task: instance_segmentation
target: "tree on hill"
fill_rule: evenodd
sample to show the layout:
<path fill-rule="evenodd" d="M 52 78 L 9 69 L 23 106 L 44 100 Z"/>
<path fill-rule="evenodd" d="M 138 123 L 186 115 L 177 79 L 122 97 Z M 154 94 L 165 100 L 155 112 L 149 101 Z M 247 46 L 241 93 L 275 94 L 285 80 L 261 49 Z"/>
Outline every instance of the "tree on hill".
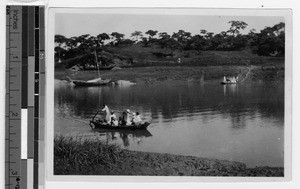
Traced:
<path fill-rule="evenodd" d="M 234 36 L 238 35 L 239 34 L 241 29 L 245 29 L 248 25 L 248 24 L 242 21 L 229 21 L 228 23 L 232 24 L 231 25 L 229 31 L 228 29 L 228 33 L 230 33 Z"/>
<path fill-rule="evenodd" d="M 149 43 L 149 41 L 147 37 L 142 37 L 142 42 L 144 46 L 144 47 L 148 47 Z"/>
<path fill-rule="evenodd" d="M 130 39 L 123 39 L 121 42 L 121 44 L 127 45 L 131 45 L 135 43 L 135 41 Z"/>
<path fill-rule="evenodd" d="M 89 46 L 87 41 L 90 36 L 89 34 L 85 34 L 80 36 L 72 39 L 74 39 L 74 42 L 72 43 L 75 43 L 77 48 L 81 51 L 84 52 L 87 50 L 88 50 Z"/>
<path fill-rule="evenodd" d="M 222 31 L 220 34 L 221 36 L 225 38 L 226 36 L 227 38 L 227 32 L 226 31 Z"/>
<path fill-rule="evenodd" d="M 212 50 L 212 41 L 214 34 L 213 32 L 206 32 L 206 35 L 205 33 L 204 37 L 206 41 L 205 51 L 206 50 Z"/>
<path fill-rule="evenodd" d="M 219 33 L 214 35 L 211 39 L 211 49 L 216 50 L 229 50 L 231 47 L 228 41 L 228 40 L 230 36 L 226 33 L 228 32 L 223 31 Z"/>
<path fill-rule="evenodd" d="M 191 34 L 190 32 L 186 32 L 183 30 L 179 30 L 178 32 L 174 33 L 173 32 L 172 38 L 176 40 L 180 46 L 178 46 L 182 49 L 187 49 L 188 45 L 188 40 L 192 39 L 191 38 Z"/>
<path fill-rule="evenodd" d="M 272 27 L 266 27 L 265 29 L 261 30 L 261 32 L 254 35 L 253 35 L 252 39 L 251 46 L 253 52 L 259 54 L 257 55 L 272 56 L 281 56 L 285 54 L 285 25 L 282 21 L 281 23 L 277 24 Z"/>
<path fill-rule="evenodd" d="M 114 45 L 117 46 L 120 44 L 125 35 L 117 32 L 112 32 L 111 35 L 114 39 L 115 40 L 114 43 L 115 41 Z"/>
<path fill-rule="evenodd" d="M 90 50 L 91 46 L 89 45 L 93 44 L 89 41 L 92 40 L 88 38 L 92 37 L 88 34 L 84 34 L 86 35 L 82 35 L 80 36 L 76 39 L 78 43 L 78 49 L 83 53 L 85 53 Z"/>
<path fill-rule="evenodd" d="M 102 47 L 103 45 L 105 40 L 106 40 L 110 39 L 109 35 L 106 33 L 100 33 L 102 34 L 98 34 L 97 37 L 98 41 L 101 45 Z"/>
<path fill-rule="evenodd" d="M 213 32 L 207 32 L 205 36 L 206 39 L 211 40 L 214 34 Z"/>
<path fill-rule="evenodd" d="M 237 36 L 233 37 L 234 36 L 229 36 L 227 41 L 228 41 L 230 48 L 229 46 L 228 50 L 244 50 L 247 44 L 248 39 L 246 35 L 244 35 L 238 34 Z"/>
<path fill-rule="evenodd" d="M 131 37 L 135 37 L 136 42 L 138 42 L 140 37 L 141 39 L 143 36 L 141 31 L 133 31 L 135 32 L 131 33 Z"/>
<path fill-rule="evenodd" d="M 207 32 L 207 30 L 203 29 L 202 30 L 201 28 L 200 33 L 203 37 Z"/>
<path fill-rule="evenodd" d="M 207 44 L 207 43 L 203 36 L 202 36 L 198 34 L 192 37 L 192 43 L 191 45 L 192 49 L 196 50 L 199 53 L 206 48 Z"/>
<path fill-rule="evenodd" d="M 159 32 L 156 30 L 147 30 L 149 31 L 145 32 L 145 34 L 149 35 L 149 41 L 151 41 L 151 39 Z"/>
<path fill-rule="evenodd" d="M 215 50 L 222 50 L 226 49 L 226 46 L 224 46 L 225 42 L 226 44 L 224 36 L 221 34 L 216 34 L 216 36 L 215 34 L 211 40 L 212 49 Z"/>
<path fill-rule="evenodd" d="M 105 40 L 109 40 L 111 35 L 112 40 L 110 41 L 111 46 L 126 45 L 131 45 L 137 42 L 137 41 L 141 43 L 146 47 L 153 43 L 160 45 L 161 48 L 170 49 L 172 56 L 175 50 L 186 51 L 195 50 L 199 53 L 202 51 L 213 50 L 232 51 L 243 50 L 247 47 L 250 47 L 253 53 L 265 56 L 282 56 L 285 52 L 285 24 L 282 22 L 270 27 L 267 27 L 258 32 L 252 29 L 248 34 L 242 34 L 242 30 L 246 28 L 248 24 L 242 21 L 229 21 L 230 25 L 228 31 L 224 31 L 215 34 L 204 29 L 199 30 L 199 34 L 193 35 L 189 32 L 181 30 L 170 35 L 166 32 L 159 32 L 156 30 L 149 30 L 145 32 L 145 38 L 141 31 L 135 31 L 130 35 L 136 39 L 124 39 L 124 34 L 116 32 L 112 32 L 110 35 L 106 33 L 101 33 L 96 36 L 97 37 L 86 34 L 69 38 L 62 35 L 55 35 L 55 61 L 65 60 L 80 56 L 89 56 L 92 52 L 101 50 L 105 44 Z M 158 34 L 157 38 L 154 37 Z"/>
<path fill-rule="evenodd" d="M 97 37 L 91 36 L 90 37 L 86 39 L 84 43 L 83 42 L 85 49 L 86 47 L 86 52 L 92 52 L 97 50 L 97 49 L 101 48 L 101 47 L 103 43 L 103 41 Z"/>
<path fill-rule="evenodd" d="M 54 39 L 56 44 L 60 47 L 62 47 L 62 45 L 67 43 L 67 38 L 65 36 L 61 35 L 55 35 L 55 39 Z"/>
<path fill-rule="evenodd" d="M 54 46 L 56 46 L 54 50 L 55 52 L 54 56 L 56 60 L 60 62 L 61 61 L 62 53 L 65 50 L 62 47 L 62 45 L 67 45 L 67 38 L 65 36 L 61 35 L 55 35 L 54 40 L 56 45 Z"/>
<path fill-rule="evenodd" d="M 72 38 L 68 38 L 67 43 L 68 48 L 70 48 L 72 50 L 76 48 L 77 48 L 77 47 L 79 43 L 79 38 L 77 37 L 70 37 Z"/>
<path fill-rule="evenodd" d="M 168 38 L 170 39 L 167 39 L 166 43 L 167 49 L 168 47 L 171 51 L 172 57 L 174 54 L 174 52 L 175 50 L 180 48 L 180 43 L 173 38 Z"/>
<path fill-rule="evenodd" d="M 159 45 L 160 43 L 161 48 L 167 48 L 167 44 L 168 40 L 172 37 L 166 32 L 161 32 L 160 34 L 159 32 L 159 36 L 160 38 L 158 40 Z"/>

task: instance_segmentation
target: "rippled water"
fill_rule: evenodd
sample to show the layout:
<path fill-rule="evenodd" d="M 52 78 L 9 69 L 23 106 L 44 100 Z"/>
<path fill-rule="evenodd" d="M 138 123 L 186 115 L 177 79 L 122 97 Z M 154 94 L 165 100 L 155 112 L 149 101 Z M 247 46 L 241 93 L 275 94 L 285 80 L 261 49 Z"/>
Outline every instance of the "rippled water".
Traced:
<path fill-rule="evenodd" d="M 283 166 L 284 138 L 284 83 L 259 83 L 232 85 L 223 86 L 213 81 L 204 83 L 194 82 L 164 82 L 148 85 L 134 85 L 124 82 L 118 86 L 101 87 L 75 88 L 61 81 L 55 81 L 55 132 L 75 136 L 96 137 L 111 143 L 115 143 L 126 149 L 142 151 L 176 154 L 221 159 L 243 162 L 251 167 L 258 166 Z M 111 132 L 100 130 L 92 131 L 88 124 L 89 119 L 100 109 L 104 102 L 118 114 L 127 108 L 141 113 L 143 119 L 152 122 L 147 131 L 133 132 Z"/>

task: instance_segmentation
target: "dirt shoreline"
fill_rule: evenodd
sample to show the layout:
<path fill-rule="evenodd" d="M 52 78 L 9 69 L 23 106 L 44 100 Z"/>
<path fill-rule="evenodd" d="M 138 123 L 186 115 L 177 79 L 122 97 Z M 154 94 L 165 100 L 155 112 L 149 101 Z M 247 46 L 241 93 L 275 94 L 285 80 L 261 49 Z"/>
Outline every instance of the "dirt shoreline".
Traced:
<path fill-rule="evenodd" d="M 111 170 L 107 170 L 106 175 L 141 175 L 172 176 L 254 176 L 260 176 L 267 177 L 271 176 L 276 177 L 281 177 L 284 175 L 283 168 L 277 167 L 265 167 L 247 168 L 244 163 L 234 162 L 222 160 L 202 158 L 195 157 L 189 156 L 185 156 L 166 154 L 153 153 L 122 150 L 120 154 L 121 159 L 115 165 L 111 167 Z"/>
<path fill-rule="evenodd" d="M 146 176 L 222 176 L 253 177 L 284 177 L 284 168 L 280 167 L 261 167 L 249 168 L 243 163 L 235 162 L 231 161 L 178 155 L 133 151 L 124 150 L 117 146 L 103 143 L 98 141 L 91 141 L 79 142 L 66 137 L 62 139 L 55 138 L 54 143 L 54 175 L 128 175 L 137 176 L 141 175 Z"/>

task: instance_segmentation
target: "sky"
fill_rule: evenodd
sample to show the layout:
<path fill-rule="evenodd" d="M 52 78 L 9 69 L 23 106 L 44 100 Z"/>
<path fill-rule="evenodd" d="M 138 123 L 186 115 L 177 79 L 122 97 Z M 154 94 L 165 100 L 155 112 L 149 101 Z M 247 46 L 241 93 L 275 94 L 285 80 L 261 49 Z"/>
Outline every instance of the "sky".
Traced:
<path fill-rule="evenodd" d="M 68 37 L 79 36 L 85 34 L 89 34 L 95 36 L 104 32 L 110 34 L 113 32 L 117 32 L 125 34 L 125 38 L 131 38 L 131 34 L 135 31 L 141 31 L 144 33 L 150 29 L 154 30 L 158 30 L 158 32 L 167 32 L 168 34 L 172 34 L 181 30 L 192 33 L 192 35 L 199 34 L 201 29 L 205 29 L 209 32 L 218 33 L 222 31 L 226 31 L 230 28 L 230 24 L 228 22 L 233 20 L 246 22 L 248 25 L 246 29 L 241 33 L 248 33 L 250 29 L 254 29 L 258 32 L 266 27 L 272 26 L 280 22 L 284 22 L 284 17 L 274 16 L 233 16 L 201 15 L 171 15 L 163 14 L 165 15 L 152 14 L 107 14 L 85 13 L 57 13 L 55 21 L 55 34 L 59 34 Z"/>

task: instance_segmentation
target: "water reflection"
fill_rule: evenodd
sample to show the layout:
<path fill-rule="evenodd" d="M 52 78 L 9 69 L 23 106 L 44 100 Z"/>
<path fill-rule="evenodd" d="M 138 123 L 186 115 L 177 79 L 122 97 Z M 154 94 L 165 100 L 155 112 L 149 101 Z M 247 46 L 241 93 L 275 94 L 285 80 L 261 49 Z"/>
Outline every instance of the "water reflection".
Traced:
<path fill-rule="evenodd" d="M 141 112 L 145 119 L 157 119 L 160 113 L 164 120 L 173 119 L 177 117 L 187 116 L 192 117 L 200 112 L 208 112 L 212 114 L 218 113 L 225 118 L 229 117 L 233 118 L 233 125 L 238 125 L 237 120 L 241 119 L 246 116 L 254 116 L 259 112 L 264 117 L 283 117 L 284 109 L 284 103 L 282 87 L 270 88 L 268 89 L 264 86 L 249 86 L 227 85 L 223 86 L 219 85 L 205 85 L 204 86 L 194 84 L 184 85 L 180 83 L 176 85 L 148 86 L 141 86 L 135 85 L 129 88 L 109 87 L 72 88 L 67 86 L 58 88 L 55 94 L 56 101 L 55 105 L 61 112 L 72 114 L 79 117 L 90 118 L 104 103 L 108 104 L 111 109 L 118 113 L 128 108 L 137 111 Z M 224 93 L 219 93 L 221 88 Z"/>
<path fill-rule="evenodd" d="M 136 141 L 137 144 L 141 144 L 144 138 L 151 137 L 152 137 L 152 134 L 147 130 L 125 131 L 127 130 L 118 131 L 114 131 L 102 129 L 94 129 L 93 131 L 101 136 L 105 135 L 106 137 L 107 142 L 110 142 L 115 141 L 119 139 L 121 139 L 123 143 L 123 146 L 127 147 L 130 145 L 130 141 Z"/>
<path fill-rule="evenodd" d="M 104 103 L 108 104 L 110 108 L 119 113 L 128 108 L 141 113 L 145 119 L 156 119 L 160 113 L 164 120 L 173 119 L 177 117 L 187 116 L 192 117 L 198 113 L 207 111 L 213 114 L 218 113 L 225 117 L 229 117 L 233 118 L 233 125 L 244 125 L 239 120 L 243 120 L 245 116 L 254 116 L 259 112 L 264 117 L 283 117 L 284 109 L 283 86 L 269 89 L 263 85 L 259 86 L 217 85 L 200 85 L 196 83 L 189 82 L 189 84 L 182 83 L 172 84 L 166 84 L 150 86 L 144 86 L 134 85 L 130 87 L 100 87 L 74 88 L 67 86 L 61 86 L 56 89 L 55 97 L 56 101 L 55 105 L 59 110 L 60 113 L 66 113 L 85 118 L 90 118 Z"/>
<path fill-rule="evenodd" d="M 237 96 L 238 94 L 238 84 L 230 84 L 226 85 L 221 85 L 223 86 L 223 90 L 224 96 Z"/>
<path fill-rule="evenodd" d="M 266 165 L 283 166 L 283 140 L 277 140 L 284 137 L 284 83 L 261 83 L 230 85 L 223 86 L 216 82 L 200 82 L 195 81 L 183 82 L 168 82 L 154 83 L 150 85 L 139 85 L 139 84 L 120 86 L 77 88 L 71 87 L 65 83 L 56 81 L 55 90 L 55 116 L 63 119 L 55 125 L 56 132 L 72 133 L 73 131 L 91 133 L 87 124 L 76 125 L 67 121 L 64 117 L 74 117 L 88 120 L 106 103 L 119 117 L 125 109 L 140 112 L 143 120 L 152 122 L 148 129 L 152 133 L 136 133 L 98 130 L 94 133 L 108 142 L 116 143 L 126 148 L 134 150 L 197 156 L 232 160 L 244 162 L 251 166 Z"/>

